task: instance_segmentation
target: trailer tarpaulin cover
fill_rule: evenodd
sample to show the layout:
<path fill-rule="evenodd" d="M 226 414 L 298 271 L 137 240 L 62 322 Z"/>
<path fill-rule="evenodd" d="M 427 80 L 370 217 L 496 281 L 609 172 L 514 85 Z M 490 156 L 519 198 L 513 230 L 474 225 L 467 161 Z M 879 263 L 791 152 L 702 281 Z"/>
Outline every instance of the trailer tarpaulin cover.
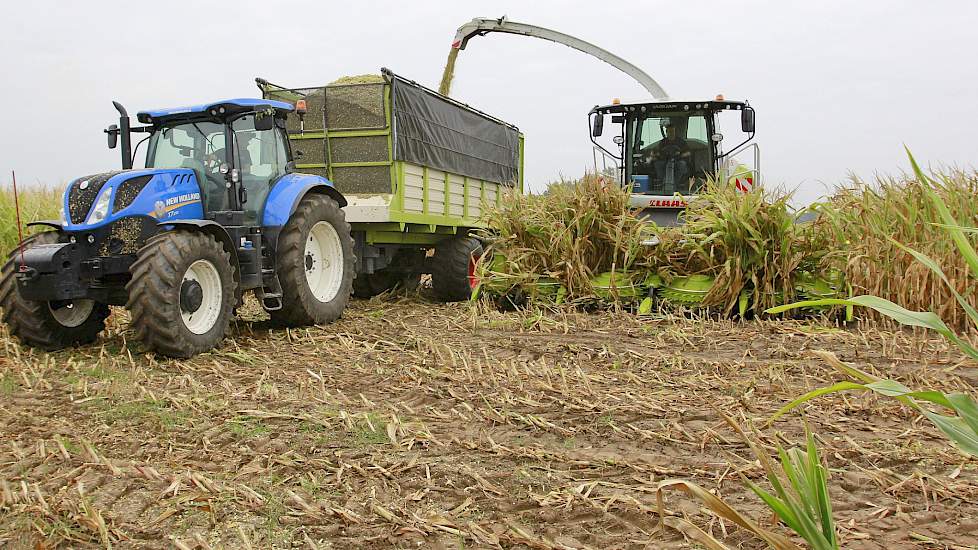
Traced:
<path fill-rule="evenodd" d="M 519 136 L 517 129 L 440 96 L 430 91 L 395 77 L 392 82 L 395 123 L 395 159 L 487 181 L 511 185 L 517 181 Z"/>

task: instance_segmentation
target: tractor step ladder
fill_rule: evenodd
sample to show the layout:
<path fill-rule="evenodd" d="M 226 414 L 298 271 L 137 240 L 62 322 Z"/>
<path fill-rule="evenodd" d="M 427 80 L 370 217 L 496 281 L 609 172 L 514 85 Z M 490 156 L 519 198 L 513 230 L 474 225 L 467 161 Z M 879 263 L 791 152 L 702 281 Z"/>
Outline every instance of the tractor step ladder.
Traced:
<path fill-rule="evenodd" d="M 270 288 L 264 285 L 261 289 L 261 300 L 263 308 L 267 311 L 274 311 L 281 310 L 283 306 L 282 297 L 282 291 L 274 270 L 268 269 L 262 269 L 263 278 L 272 282 L 275 288 Z"/>

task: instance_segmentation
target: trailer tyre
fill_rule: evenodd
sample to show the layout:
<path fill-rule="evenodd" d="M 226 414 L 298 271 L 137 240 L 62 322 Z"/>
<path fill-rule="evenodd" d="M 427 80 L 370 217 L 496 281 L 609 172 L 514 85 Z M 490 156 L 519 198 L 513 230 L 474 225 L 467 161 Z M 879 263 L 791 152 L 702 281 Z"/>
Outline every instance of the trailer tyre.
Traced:
<path fill-rule="evenodd" d="M 186 358 L 211 349 L 224 338 L 236 300 L 235 293 L 236 286 L 230 255 L 216 239 L 202 232 L 175 230 L 154 236 L 139 250 L 136 261 L 131 268 L 132 279 L 127 285 L 129 296 L 127 307 L 131 313 L 131 325 L 136 335 L 148 349 L 169 357 Z"/>
<path fill-rule="evenodd" d="M 345 214 L 334 199 L 321 194 L 310 194 L 303 198 L 279 236 L 277 254 L 278 277 L 282 287 L 282 308 L 270 312 L 273 322 L 286 326 L 298 326 L 329 323 L 340 318 L 350 299 L 355 273 L 355 259 L 350 226 L 345 220 Z"/>
<path fill-rule="evenodd" d="M 15 276 L 20 248 L 11 251 L 2 268 L 2 279 L 0 283 L 0 306 L 2 310 L 2 321 L 8 325 L 11 334 L 15 336 L 25 345 L 51 351 L 94 342 L 105 327 L 105 319 L 111 314 L 107 305 L 90 300 L 77 300 L 62 302 L 50 302 L 27 300 L 20 296 Z M 54 232 L 45 232 L 26 238 L 23 245 L 25 249 L 37 244 L 52 244 L 58 242 L 58 234 Z"/>
<path fill-rule="evenodd" d="M 354 296 L 358 298 L 371 298 L 388 291 L 401 290 L 408 293 L 417 291 L 421 282 L 421 274 L 418 270 L 425 260 L 425 252 L 421 250 L 402 249 L 395 254 L 388 266 L 371 274 L 359 273 L 353 284 Z"/>
<path fill-rule="evenodd" d="M 384 269 L 371 274 L 359 274 L 353 284 L 354 296 L 358 298 L 371 298 L 388 291 L 402 289 L 407 292 L 415 291 L 419 287 L 421 276 L 417 273 L 408 273 Z"/>
<path fill-rule="evenodd" d="M 468 300 L 478 282 L 475 276 L 475 269 L 476 263 L 484 252 L 481 242 L 473 236 L 462 236 L 440 242 L 436 245 L 432 265 L 432 288 L 437 298 L 443 301 L 451 302 Z"/>

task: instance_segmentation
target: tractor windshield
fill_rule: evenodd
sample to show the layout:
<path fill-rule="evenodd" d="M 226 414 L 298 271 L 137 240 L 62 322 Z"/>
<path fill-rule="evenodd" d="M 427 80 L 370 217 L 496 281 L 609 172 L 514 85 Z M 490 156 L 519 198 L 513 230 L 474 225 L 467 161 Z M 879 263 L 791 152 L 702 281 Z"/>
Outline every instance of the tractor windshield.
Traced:
<path fill-rule="evenodd" d="M 225 126 L 214 122 L 187 122 L 159 128 L 151 135 L 146 162 L 146 168 L 188 168 L 194 170 L 200 184 L 207 211 L 224 210 L 228 209 L 228 198 L 224 175 L 219 172 L 221 164 L 226 163 Z"/>
<path fill-rule="evenodd" d="M 631 153 L 625 161 L 630 163 L 634 192 L 661 195 L 671 195 L 677 193 L 685 195 L 698 192 L 713 169 L 713 161 L 709 138 L 709 127 L 706 115 L 684 113 L 656 113 L 652 115 L 635 117 L 630 122 L 629 136 Z"/>

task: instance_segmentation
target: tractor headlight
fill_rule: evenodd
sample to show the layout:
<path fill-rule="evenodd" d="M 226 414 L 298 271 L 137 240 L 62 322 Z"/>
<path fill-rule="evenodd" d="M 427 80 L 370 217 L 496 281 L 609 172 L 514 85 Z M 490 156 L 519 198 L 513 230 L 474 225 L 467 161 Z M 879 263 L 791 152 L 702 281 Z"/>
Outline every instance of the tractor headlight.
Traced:
<path fill-rule="evenodd" d="M 109 186 L 104 186 L 100 192 L 93 208 L 86 221 L 86 224 L 95 224 L 105 220 L 108 215 L 110 203 L 111 192 L 112 188 Z"/>

